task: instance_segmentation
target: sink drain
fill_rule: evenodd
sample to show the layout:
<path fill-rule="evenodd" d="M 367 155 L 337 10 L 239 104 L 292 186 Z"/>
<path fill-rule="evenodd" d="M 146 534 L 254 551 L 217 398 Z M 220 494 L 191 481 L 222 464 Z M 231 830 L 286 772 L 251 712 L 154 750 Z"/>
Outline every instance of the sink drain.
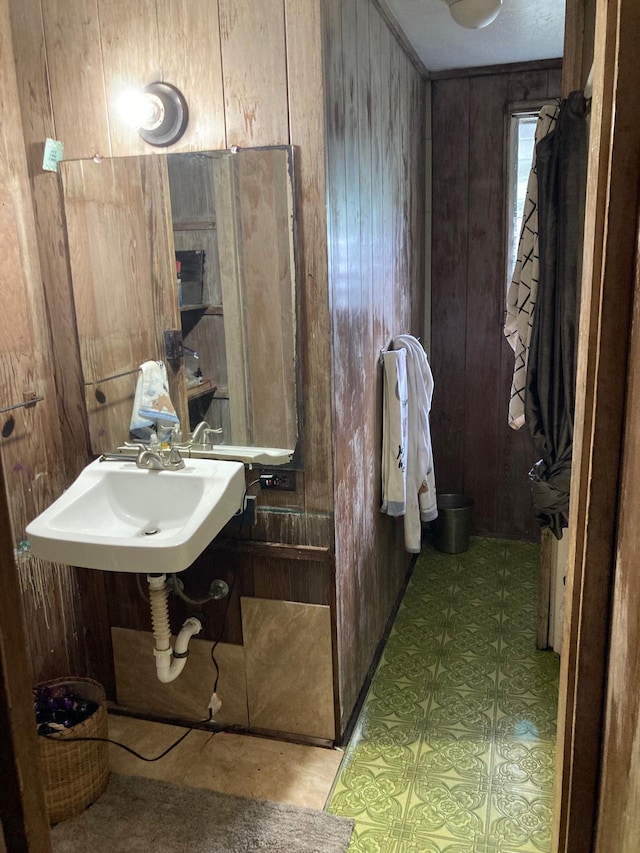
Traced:
<path fill-rule="evenodd" d="M 152 527 L 144 531 L 144 535 L 147 536 L 151 536 L 156 534 L 160 532 L 160 528 L 156 527 Z"/>

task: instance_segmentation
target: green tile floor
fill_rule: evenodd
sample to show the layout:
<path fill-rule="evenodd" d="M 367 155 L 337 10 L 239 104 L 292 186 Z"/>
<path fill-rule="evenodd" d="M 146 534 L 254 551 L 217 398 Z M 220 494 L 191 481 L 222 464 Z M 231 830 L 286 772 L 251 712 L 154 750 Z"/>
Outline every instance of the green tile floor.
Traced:
<path fill-rule="evenodd" d="M 501 540 L 473 538 L 467 553 L 445 556 L 426 544 L 419 558 L 328 800 L 326 811 L 356 819 L 350 850 L 360 853 L 548 853 L 550 843 L 559 660 L 555 653 L 535 651 L 539 549 L 537 545 Z"/>

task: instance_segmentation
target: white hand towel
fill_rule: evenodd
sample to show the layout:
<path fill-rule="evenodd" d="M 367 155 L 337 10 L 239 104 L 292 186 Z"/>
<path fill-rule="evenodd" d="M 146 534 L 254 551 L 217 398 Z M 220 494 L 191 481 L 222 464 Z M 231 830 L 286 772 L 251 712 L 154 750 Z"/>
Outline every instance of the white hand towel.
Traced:
<path fill-rule="evenodd" d="M 407 441 L 407 394 L 406 351 L 388 351 L 383 354 L 383 429 L 382 470 L 382 501 L 381 512 L 395 517 L 405 514 L 406 504 L 406 472 L 405 457 Z"/>
<path fill-rule="evenodd" d="M 130 427 L 130 432 L 137 438 L 148 439 L 154 431 L 162 438 L 164 433 L 168 433 L 179 420 L 169 396 L 168 380 L 166 368 L 162 361 L 147 361 L 141 365 L 135 395 Z"/>
<path fill-rule="evenodd" d="M 433 390 L 433 379 L 425 351 L 419 341 L 411 335 L 401 335 L 394 339 L 394 347 L 407 353 L 408 426 L 406 463 L 407 471 L 407 506 L 405 516 L 405 549 L 411 553 L 418 553 L 421 548 L 421 523 L 431 521 L 437 517 L 437 506 L 433 458 L 430 432 L 429 415 Z"/>

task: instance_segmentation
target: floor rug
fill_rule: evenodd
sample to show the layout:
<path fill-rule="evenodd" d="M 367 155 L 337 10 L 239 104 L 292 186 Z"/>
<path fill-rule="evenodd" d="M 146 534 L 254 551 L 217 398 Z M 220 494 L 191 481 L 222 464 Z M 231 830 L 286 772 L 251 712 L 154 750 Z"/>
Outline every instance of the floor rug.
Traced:
<path fill-rule="evenodd" d="M 244 853 L 248 851 L 276 851 L 280 853 L 347 853 L 354 821 L 320 811 L 267 801 L 237 797 L 202 789 L 189 788 L 155 780 L 111 774 L 108 787 L 98 801 L 80 815 L 55 826 L 52 831 L 53 853 L 76 853 L 81 850 L 99 853 L 176 853 L 183 850 L 192 853 Z"/>

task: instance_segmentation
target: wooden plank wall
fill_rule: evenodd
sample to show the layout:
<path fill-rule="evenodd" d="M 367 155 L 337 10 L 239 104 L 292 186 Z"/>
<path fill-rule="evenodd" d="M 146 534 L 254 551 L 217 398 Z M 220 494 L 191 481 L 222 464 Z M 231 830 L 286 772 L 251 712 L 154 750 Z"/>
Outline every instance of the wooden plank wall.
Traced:
<path fill-rule="evenodd" d="M 440 493 L 464 493 L 475 499 L 474 524 L 476 534 L 537 540 L 539 533 L 532 515 L 527 474 L 535 459 L 532 441 L 525 429 L 515 432 L 507 426 L 508 402 L 514 356 L 502 333 L 506 297 L 505 206 L 505 109 L 508 103 L 560 97 L 561 70 L 547 67 L 477 76 L 459 76 L 432 81 L 433 125 L 432 339 L 432 365 L 435 385 L 432 414 L 432 430 L 437 487 Z"/>
<path fill-rule="evenodd" d="M 298 238 L 301 394 L 305 423 L 301 425 L 301 454 L 305 470 L 298 472 L 296 492 L 262 497 L 258 524 L 251 535 L 269 542 L 334 547 L 331 437 L 329 308 L 327 288 L 323 89 L 320 0 L 267 0 L 259 4 L 235 0 L 147 0 L 133 5 L 122 0 L 10 0 L 15 56 L 31 170 L 41 264 L 47 272 L 47 315 L 29 288 L 15 286 L 22 295 L 5 315 L 8 329 L 24 316 L 49 317 L 55 355 L 59 411 L 53 417 L 65 418 L 64 449 L 55 449 L 52 430 L 41 429 L 39 446 L 63 462 L 57 494 L 88 460 L 86 417 L 83 410 L 80 364 L 59 182 L 56 175 L 43 176 L 40 167 L 45 135 L 64 140 L 66 160 L 154 153 L 118 121 L 112 102 L 125 86 L 139 86 L 159 77 L 173 82 L 184 91 L 190 106 L 190 127 L 172 152 L 293 143 L 296 148 L 297 234 Z M 60 675 L 70 670 L 112 683 L 108 618 L 105 609 L 104 579 L 98 572 L 79 571 L 78 583 L 84 592 L 82 621 L 75 620 L 71 586 L 65 601 L 54 599 L 55 615 L 31 612 L 31 649 L 39 675 Z M 258 554 L 247 558 L 257 595 L 326 602 L 333 598 L 333 561 L 305 566 L 300 560 L 268 559 Z M 96 664 L 65 653 L 76 636 L 82 638 L 81 651 L 92 650 Z M 130 579 L 125 595 L 137 595 Z M 32 409 L 19 417 L 34 418 Z"/>
<path fill-rule="evenodd" d="M 425 84 L 375 6 L 367 0 L 333 0 L 324 4 L 324 42 L 326 62 L 327 144 L 327 194 L 334 393 L 333 397 L 338 627 L 342 726 L 348 719 L 408 567 L 410 557 L 403 549 L 402 523 L 380 514 L 380 469 L 382 394 L 379 353 L 397 333 L 409 332 L 421 336 L 424 277 L 424 186 Z"/>
<path fill-rule="evenodd" d="M 12 535 L 5 491 L 5 480 L 2 458 L 0 455 L 0 570 L 2 574 L 2 595 L 0 599 L 0 777 L 3 781 L 0 793 L 0 851 L 30 851 L 44 853 L 52 851 L 38 756 L 39 745 L 33 718 L 33 699 L 26 646 L 26 632 L 21 618 L 22 608 L 19 581 L 11 546 Z M 0 23 L 7 12 L 0 3 Z"/>
<path fill-rule="evenodd" d="M 133 5 L 122 0 L 11 0 L 14 38 L 19 45 L 34 47 L 16 56 L 29 143 L 40 150 L 45 132 L 63 140 L 67 160 L 152 153 L 115 115 L 113 101 L 123 88 L 161 78 L 177 84 L 188 98 L 191 117 L 188 131 L 172 151 L 283 144 L 296 145 L 296 170 L 301 386 L 302 400 L 301 447 L 304 470 L 298 472 L 296 492 L 260 496 L 259 522 L 251 536 L 268 542 L 334 548 L 334 499 L 339 509 L 340 649 L 343 723 L 353 707 L 408 564 L 398 524 L 379 516 L 379 467 L 381 387 L 377 353 L 401 330 L 421 334 L 424 163 L 422 153 L 424 122 L 424 83 L 371 0 L 328 4 L 315 0 L 266 0 L 258 5 L 247 0 L 147 0 Z M 334 601 L 333 559 L 321 563 L 271 558 L 256 553 L 247 557 L 255 595 L 324 602 Z M 58 188 L 52 181 L 37 207 L 40 255 L 60 279 L 48 291 L 52 335 L 73 315 L 64 232 L 60 233 Z M 101 595 L 94 595 L 87 616 L 96 649 L 102 649 L 102 680 L 109 682 L 108 633 Z M 332 256 L 331 319 L 329 312 L 326 232 L 325 157 L 332 165 L 332 246 L 344 238 L 341 254 Z M 78 399 L 79 360 L 76 340 L 72 360 L 59 351 L 58 368 Z M 86 419 L 70 423 L 67 446 L 86 446 Z M 332 441 L 331 377 L 336 385 L 335 427 L 339 441 Z M 88 594 L 103 582 L 89 572 L 81 573 Z M 323 48 L 330 64 L 330 90 L 325 97 Z M 334 125 L 325 151 L 325 108 Z M 35 636 L 49 636 L 45 625 L 36 620 Z M 333 464 L 341 474 L 334 497 Z M 77 463 L 69 450 L 65 475 Z M 330 363 L 333 330 L 335 359 Z"/>
<path fill-rule="evenodd" d="M 33 407 L 13 409 L 0 415 L 1 433 L 0 450 L 6 475 L 6 485 L 13 533 L 8 543 L 13 551 L 24 538 L 26 524 L 55 498 L 64 487 L 65 475 L 60 413 L 56 393 L 59 385 L 54 377 L 43 273 L 38 256 L 37 227 L 29 184 L 28 166 L 21 126 L 20 93 L 16 80 L 8 3 L 4 0 L 0 5 L 0 108 L 3 118 L 0 130 L 0 243 L 3 247 L 0 268 L 0 291 L 3 297 L 3 309 L 0 321 L 0 408 L 12 406 L 35 396 L 43 399 Z M 24 612 L 29 631 L 28 663 L 30 681 L 36 681 L 85 667 L 84 650 L 80 641 L 84 630 L 83 604 L 74 571 L 68 567 L 54 566 L 23 552 L 18 554 L 18 572 Z"/>

